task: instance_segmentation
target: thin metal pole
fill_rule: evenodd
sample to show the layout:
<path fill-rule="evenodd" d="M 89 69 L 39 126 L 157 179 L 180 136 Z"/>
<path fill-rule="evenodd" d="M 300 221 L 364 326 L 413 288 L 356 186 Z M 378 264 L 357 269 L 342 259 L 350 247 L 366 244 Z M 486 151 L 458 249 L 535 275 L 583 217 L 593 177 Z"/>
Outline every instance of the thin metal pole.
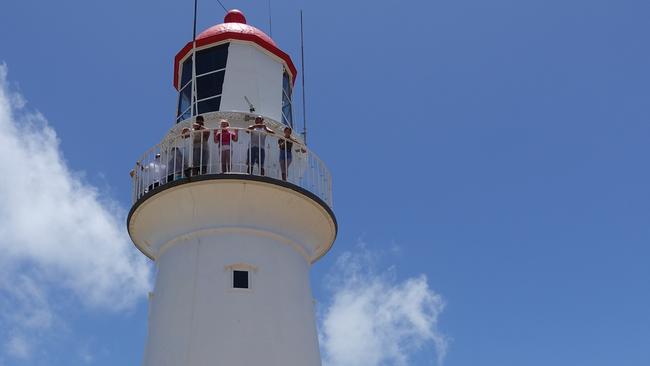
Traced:
<path fill-rule="evenodd" d="M 227 14 L 228 11 L 227 8 L 222 4 L 220 0 L 217 0 L 217 1 L 219 4 Z"/>
<path fill-rule="evenodd" d="M 301 8 L 300 13 L 300 23 L 301 45 L 301 68 L 302 96 L 303 118 L 303 137 L 305 145 L 307 145 L 306 113 L 305 88 L 305 73 L 304 50 L 304 43 L 303 20 L 303 12 Z"/>
<path fill-rule="evenodd" d="M 192 51 L 192 84 L 191 109 L 190 113 L 192 117 L 199 113 L 198 112 L 198 107 L 196 104 L 197 95 L 196 82 L 196 36 L 197 18 L 198 0 L 194 0 L 194 6 L 193 29 L 193 37 L 192 44 L 193 42 Z"/>
<path fill-rule="evenodd" d="M 269 18 L 269 34 L 272 39 L 273 34 L 272 33 L 272 17 L 271 10 L 272 12 L 271 5 L 271 0 L 268 0 L 268 4 Z"/>

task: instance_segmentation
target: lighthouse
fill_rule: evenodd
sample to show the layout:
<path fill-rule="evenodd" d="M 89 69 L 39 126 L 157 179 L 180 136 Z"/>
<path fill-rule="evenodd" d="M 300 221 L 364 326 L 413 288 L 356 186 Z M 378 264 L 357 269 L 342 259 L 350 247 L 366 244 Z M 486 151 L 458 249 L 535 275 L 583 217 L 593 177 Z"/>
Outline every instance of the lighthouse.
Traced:
<path fill-rule="evenodd" d="M 293 87 L 298 73 L 292 59 L 264 32 L 248 24 L 242 11 L 230 10 L 224 21 L 198 34 L 195 41 L 185 44 L 174 59 L 174 86 L 178 92 L 175 117 L 170 119 L 168 131 L 156 146 L 150 147 L 138 159 L 131 173 L 133 204 L 127 219 L 128 232 L 136 247 L 155 263 L 155 286 L 149 297 L 148 331 L 143 362 L 145 366 L 269 365 L 286 366 L 312 366 L 321 365 L 314 308 L 309 279 L 310 266 L 332 248 L 338 230 L 332 208 L 332 185 L 330 172 L 318 156 L 306 146 L 302 137 L 293 130 Z"/>

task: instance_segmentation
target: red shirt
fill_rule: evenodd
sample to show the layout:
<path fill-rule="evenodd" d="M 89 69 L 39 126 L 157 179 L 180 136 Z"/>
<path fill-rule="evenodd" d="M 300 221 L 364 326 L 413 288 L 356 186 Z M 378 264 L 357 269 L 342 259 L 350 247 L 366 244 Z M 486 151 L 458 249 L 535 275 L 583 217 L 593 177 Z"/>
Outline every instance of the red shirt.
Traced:
<path fill-rule="evenodd" d="M 215 143 L 219 143 L 222 146 L 230 146 L 231 139 L 236 141 L 237 137 L 236 132 L 233 132 L 227 129 L 220 129 L 218 133 L 215 133 L 214 137 Z"/>

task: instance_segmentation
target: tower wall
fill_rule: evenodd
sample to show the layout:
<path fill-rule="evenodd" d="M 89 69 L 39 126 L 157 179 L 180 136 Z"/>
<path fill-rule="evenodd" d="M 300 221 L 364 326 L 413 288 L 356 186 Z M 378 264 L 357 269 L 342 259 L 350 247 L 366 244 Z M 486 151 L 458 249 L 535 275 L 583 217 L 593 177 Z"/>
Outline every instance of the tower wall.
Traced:
<path fill-rule="evenodd" d="M 260 233 L 235 230 L 230 232 L 199 235 L 180 241 L 157 259 L 158 273 L 151 308 L 149 335 L 146 350 L 145 366 L 269 365 L 320 365 L 313 306 L 309 284 L 309 262 L 291 247 Z M 231 265 L 251 265 L 251 289 L 232 289 Z"/>
<path fill-rule="evenodd" d="M 309 282 L 309 266 L 331 247 L 336 233 L 336 224 L 332 215 L 323 204 L 307 194 L 278 184 L 234 177 L 222 179 L 209 179 L 172 186 L 146 198 L 130 212 L 129 231 L 136 245 L 146 254 L 156 260 L 157 269 L 156 286 L 150 300 L 149 331 L 144 360 L 144 366 L 273 365 L 319 366 L 320 362 L 314 307 Z M 250 289 L 233 288 L 233 270 L 247 270 L 250 275 Z"/>

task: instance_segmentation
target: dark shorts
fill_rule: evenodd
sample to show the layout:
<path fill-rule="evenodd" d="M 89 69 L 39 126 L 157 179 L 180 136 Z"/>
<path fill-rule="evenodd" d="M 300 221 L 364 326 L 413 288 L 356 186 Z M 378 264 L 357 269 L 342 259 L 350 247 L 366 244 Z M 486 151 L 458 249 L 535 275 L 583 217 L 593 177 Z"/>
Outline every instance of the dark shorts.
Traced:
<path fill-rule="evenodd" d="M 265 149 L 263 148 L 252 147 L 247 153 L 248 166 L 249 165 L 253 165 L 257 163 L 261 166 L 263 166 L 265 161 Z"/>
<path fill-rule="evenodd" d="M 284 150 L 280 150 L 279 155 L 279 160 L 281 161 L 285 161 L 291 162 L 292 160 L 292 155 L 291 151 L 289 151 L 285 152 Z"/>
<path fill-rule="evenodd" d="M 208 165 L 209 157 L 209 150 L 207 144 L 203 144 L 203 146 L 199 144 L 199 146 L 195 145 L 193 149 L 192 164 L 193 167 L 197 167 L 204 166 Z"/>

